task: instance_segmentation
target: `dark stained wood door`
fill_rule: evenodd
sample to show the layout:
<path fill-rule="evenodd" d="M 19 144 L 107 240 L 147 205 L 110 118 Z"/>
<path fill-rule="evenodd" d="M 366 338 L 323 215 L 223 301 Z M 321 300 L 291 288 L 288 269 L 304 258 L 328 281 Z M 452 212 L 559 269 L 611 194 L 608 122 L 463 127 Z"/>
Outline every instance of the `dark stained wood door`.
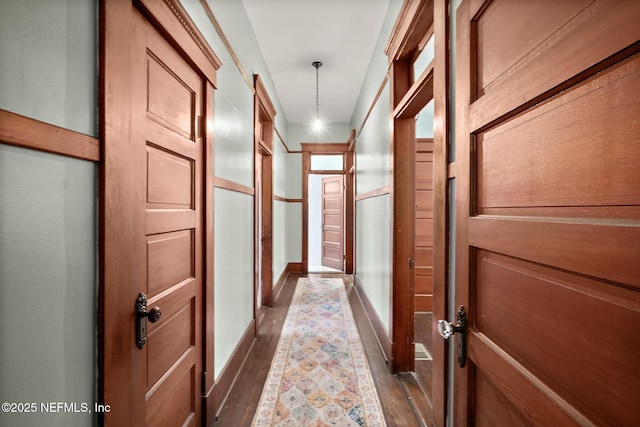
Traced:
<path fill-rule="evenodd" d="M 134 247 L 134 293 L 145 292 L 150 308 L 157 306 L 162 310 L 162 318 L 157 323 L 148 323 L 148 342 L 141 350 L 132 343 L 137 388 L 134 393 L 138 410 L 144 413 L 144 426 L 201 426 L 202 368 L 203 218 L 203 141 L 202 128 L 204 80 L 145 18 L 134 11 L 132 79 L 136 82 L 132 96 L 132 146 L 134 165 L 133 243 Z"/>
<path fill-rule="evenodd" d="M 433 293 L 433 173 L 433 139 L 418 139 L 416 143 L 415 172 L 415 256 L 414 279 L 414 312 L 428 312 L 432 311 Z"/>
<path fill-rule="evenodd" d="M 344 249 L 344 175 L 334 177 L 330 177 L 322 179 L 322 265 L 328 267 L 343 271 Z"/>
<path fill-rule="evenodd" d="M 468 356 L 465 368 L 455 367 L 455 425 L 502 426 L 538 425 L 553 426 L 636 426 L 640 419 L 640 156 L 640 2 L 632 0 L 536 1 L 464 1 L 457 10 L 456 107 L 456 306 L 464 306 L 469 315 L 467 336 Z"/>

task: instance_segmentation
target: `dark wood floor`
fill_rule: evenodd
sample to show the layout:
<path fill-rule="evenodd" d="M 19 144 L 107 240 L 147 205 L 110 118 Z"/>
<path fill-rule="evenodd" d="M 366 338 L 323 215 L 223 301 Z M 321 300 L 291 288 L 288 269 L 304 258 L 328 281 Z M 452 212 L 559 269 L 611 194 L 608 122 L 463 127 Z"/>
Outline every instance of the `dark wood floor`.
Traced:
<path fill-rule="evenodd" d="M 229 395 L 223 408 L 215 424 L 216 427 L 235 427 L 250 426 L 260 398 L 263 386 L 269 371 L 271 361 L 276 349 L 282 327 L 287 314 L 297 280 L 302 276 L 298 274 L 290 274 L 286 281 L 274 307 L 260 309 L 258 314 L 259 332 L 245 365 Z M 310 277 L 340 277 L 344 280 L 363 345 L 379 395 L 388 426 L 405 426 L 410 427 L 427 425 L 424 420 L 431 419 L 431 405 L 422 393 L 422 388 L 413 374 L 392 375 L 389 371 L 371 326 L 365 314 L 354 286 L 352 276 L 331 274 L 311 274 Z"/>

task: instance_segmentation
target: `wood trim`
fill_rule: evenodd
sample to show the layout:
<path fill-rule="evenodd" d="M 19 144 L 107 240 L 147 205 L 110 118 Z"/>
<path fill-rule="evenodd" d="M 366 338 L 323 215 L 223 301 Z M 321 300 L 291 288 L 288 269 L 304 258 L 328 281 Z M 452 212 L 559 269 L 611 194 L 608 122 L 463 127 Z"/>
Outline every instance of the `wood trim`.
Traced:
<path fill-rule="evenodd" d="M 371 114 L 384 90 L 389 78 L 386 74 L 370 106 L 357 133 L 359 135 L 362 131 Z M 354 141 L 354 145 L 358 142 L 356 141 L 358 140 Z"/>
<path fill-rule="evenodd" d="M 420 76 L 407 91 L 394 110 L 392 114 L 397 119 L 413 119 L 433 97 L 433 75 L 434 61 L 432 61 Z"/>
<path fill-rule="evenodd" d="M 302 194 L 303 198 L 302 211 L 303 216 L 302 223 L 302 270 L 304 273 L 308 272 L 308 186 L 310 163 L 310 151 L 304 151 L 304 147 L 303 145 L 302 160 Z"/>
<path fill-rule="evenodd" d="M 132 177 L 131 142 L 130 136 L 131 128 L 131 57 L 120 53 L 131 51 L 132 6 L 130 2 L 117 2 L 101 0 L 99 15 L 100 22 L 99 103 L 99 125 L 102 154 L 99 170 L 99 251 L 98 322 L 98 401 L 108 403 L 114 410 L 104 414 L 104 424 L 109 426 L 128 425 L 138 420 L 132 420 L 134 395 L 131 380 L 134 374 L 129 358 L 132 350 L 131 327 L 128 321 L 133 314 L 129 285 L 131 280 L 133 251 L 130 235 L 133 226 L 131 181 Z"/>
<path fill-rule="evenodd" d="M 391 149 L 392 168 L 391 187 L 392 223 L 392 308 L 391 336 L 393 345 L 390 367 L 393 373 L 413 371 L 415 363 L 414 350 L 414 272 L 409 260 L 414 259 L 415 237 L 415 117 L 391 119 L 392 136 Z M 394 61 L 391 70 L 391 100 L 397 100 L 400 95 L 407 92 L 410 86 L 412 65 L 407 61 Z M 402 104 L 393 104 L 402 108 Z"/>
<path fill-rule="evenodd" d="M 273 288 L 273 297 L 274 305 L 276 304 L 283 288 L 283 286 L 290 272 L 287 265 L 278 278 L 274 283 Z M 260 329 L 261 319 L 258 322 L 258 330 Z"/>
<path fill-rule="evenodd" d="M 348 142 L 347 140 L 348 147 L 347 151 L 349 152 L 353 152 L 355 151 L 356 135 L 356 130 L 354 129 L 352 129 L 350 135 Z"/>
<path fill-rule="evenodd" d="M 0 142 L 7 144 L 90 161 L 100 162 L 100 143 L 98 139 L 84 134 L 40 121 L 5 110 L 0 109 Z"/>
<path fill-rule="evenodd" d="M 233 181 L 218 177 L 215 177 L 215 187 L 250 195 L 255 195 L 255 191 L 254 188 L 249 187 L 242 184 L 237 183 Z"/>
<path fill-rule="evenodd" d="M 258 98 L 261 104 L 264 108 L 270 120 L 273 121 L 277 113 L 275 108 L 261 79 L 258 74 L 254 74 L 255 89 L 256 93 L 255 94 Z"/>
<path fill-rule="evenodd" d="M 289 262 L 287 266 L 288 271 L 294 273 L 302 273 L 303 271 L 301 262 Z"/>
<path fill-rule="evenodd" d="M 378 197 L 384 195 L 390 194 L 391 190 L 390 189 L 390 185 L 387 185 L 364 193 L 362 193 L 356 196 L 356 201 L 360 201 L 375 197 Z"/>
<path fill-rule="evenodd" d="M 275 195 L 273 196 L 273 200 L 280 201 L 288 202 L 289 203 L 302 203 L 303 201 L 303 199 L 299 198 L 300 199 L 287 198 Z"/>
<path fill-rule="evenodd" d="M 429 30 L 433 22 L 433 0 L 405 0 L 393 28 L 388 42 L 385 51 L 390 63 L 394 61 L 403 60 L 412 55 L 414 51 L 418 48 L 425 35 Z"/>
<path fill-rule="evenodd" d="M 345 177 L 344 204 L 344 216 L 345 232 L 344 236 L 345 252 L 345 274 L 353 274 L 355 270 L 355 181 L 355 177 L 353 173 L 346 172 Z M 353 151 L 355 139 L 355 130 L 352 130 L 349 145 L 349 151 L 344 153 L 344 158 L 345 170 L 355 170 L 354 164 L 355 160 L 355 152 Z"/>
<path fill-rule="evenodd" d="M 230 392 L 238 378 L 244 366 L 254 344 L 256 339 L 257 324 L 255 317 L 249 325 L 217 379 L 213 388 L 210 392 L 213 398 L 208 399 L 208 405 L 206 409 L 207 414 L 211 414 L 213 418 L 208 417 L 206 425 L 211 426 L 224 407 L 224 404 Z"/>
<path fill-rule="evenodd" d="M 301 143 L 302 152 L 308 152 L 311 154 L 342 154 L 348 150 L 348 143 L 310 143 Z M 332 171 L 335 173 L 337 171 Z"/>
<path fill-rule="evenodd" d="M 471 252 L 469 246 L 469 226 L 468 219 L 471 209 L 470 195 L 472 191 L 470 181 L 471 162 L 469 144 L 471 144 L 469 132 L 469 114 L 471 79 L 471 54 L 472 50 L 471 41 L 470 1 L 463 1 L 458 8 L 456 14 L 456 38 L 455 43 L 456 55 L 455 62 L 456 66 L 455 99 L 455 133 L 456 137 L 455 148 L 456 169 L 455 196 L 455 288 L 455 306 L 469 307 L 469 287 L 464 285 L 469 279 Z M 469 362 L 464 368 L 454 367 L 453 372 L 453 385 L 456 395 L 464 398 L 454 399 L 452 415 L 458 424 L 468 426 L 471 422 L 468 411 L 470 384 Z"/>
<path fill-rule="evenodd" d="M 217 87 L 217 71 L 222 64 L 220 60 L 184 9 L 178 0 L 135 0 L 139 7 L 150 15 L 168 34 L 181 49 L 183 49 L 189 58 L 200 70 L 215 87 Z M 176 25 L 178 22 L 180 26 Z"/>
<path fill-rule="evenodd" d="M 274 124 L 274 130 L 278 138 L 285 149 L 287 153 L 291 154 L 292 153 L 301 153 L 301 151 L 291 150 L 290 150 L 276 126 Z"/>
<path fill-rule="evenodd" d="M 391 350 L 392 346 L 390 338 L 386 331 L 386 330 L 373 305 L 369 299 L 360 279 L 358 275 L 354 275 L 354 284 L 358 298 L 375 333 L 379 345 L 384 357 L 387 362 L 391 359 Z"/>
<path fill-rule="evenodd" d="M 447 390 L 447 345 L 437 332 L 437 320 L 453 318 L 447 315 L 449 259 L 449 179 L 455 176 L 455 163 L 448 163 L 450 147 L 449 136 L 450 123 L 449 114 L 449 59 L 450 55 L 449 46 L 449 0 L 434 1 L 434 36 L 435 40 L 433 80 L 434 120 L 433 155 L 434 193 L 433 264 L 432 347 L 432 380 L 430 397 L 433 407 L 433 419 L 431 424 L 437 426 L 446 426 Z"/>
<path fill-rule="evenodd" d="M 289 262 L 283 271 L 278 279 L 274 284 L 274 304 L 277 304 L 284 284 L 291 273 L 298 274 L 302 273 L 302 267 L 301 263 L 295 263 Z"/>
<path fill-rule="evenodd" d="M 255 94 L 255 89 L 252 81 L 248 73 L 244 69 L 237 55 L 233 49 L 228 39 L 224 33 L 221 27 L 209 5 L 206 0 L 200 0 L 201 5 L 204 9 L 207 16 L 211 22 L 214 28 L 227 50 L 237 68 L 253 94 Z"/>
<path fill-rule="evenodd" d="M 319 175 L 336 175 L 345 174 L 347 171 L 343 168 L 344 169 L 336 170 L 310 170 L 309 172 L 310 174 Z"/>
<path fill-rule="evenodd" d="M 258 197 L 254 197 L 255 209 L 254 221 L 255 225 L 254 241 L 259 243 L 255 248 L 254 299 L 261 290 L 261 305 L 271 307 L 273 303 L 273 273 L 272 269 L 273 251 L 272 231 L 273 227 L 273 154 L 274 146 L 273 140 L 274 120 L 276 111 L 259 75 L 254 74 L 255 95 L 254 100 L 254 154 L 255 158 L 254 169 L 254 186 Z M 255 309 L 258 304 L 253 304 Z"/>

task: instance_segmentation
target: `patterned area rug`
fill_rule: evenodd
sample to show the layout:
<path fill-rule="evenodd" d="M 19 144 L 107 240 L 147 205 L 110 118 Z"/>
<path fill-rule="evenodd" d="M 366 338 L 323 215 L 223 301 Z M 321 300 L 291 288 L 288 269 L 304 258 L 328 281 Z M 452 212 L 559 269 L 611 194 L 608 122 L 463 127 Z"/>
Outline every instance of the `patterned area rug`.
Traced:
<path fill-rule="evenodd" d="M 385 421 L 351 310 L 342 279 L 326 278 L 301 278 L 298 282 L 254 420 L 252 426 L 285 426 L 289 427 L 314 426 L 386 426 Z"/>

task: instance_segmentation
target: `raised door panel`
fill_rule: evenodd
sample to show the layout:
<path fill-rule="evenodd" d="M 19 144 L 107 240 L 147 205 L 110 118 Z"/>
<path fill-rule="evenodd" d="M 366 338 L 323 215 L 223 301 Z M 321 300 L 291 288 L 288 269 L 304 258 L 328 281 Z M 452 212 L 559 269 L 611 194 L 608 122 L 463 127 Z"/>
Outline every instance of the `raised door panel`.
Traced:
<path fill-rule="evenodd" d="M 456 369 L 456 423 L 463 425 L 633 425 L 640 417 L 639 385 L 640 371 L 640 342 L 630 338 L 640 327 L 640 173 L 637 165 L 640 161 L 640 103 L 640 26 L 640 8 L 635 1 L 514 2 L 497 0 L 482 2 L 464 2 L 459 9 L 457 117 L 461 117 L 456 144 L 456 232 L 456 305 L 464 305 L 469 315 L 467 365 Z M 590 52 L 573 51 L 586 40 L 594 42 Z"/>

